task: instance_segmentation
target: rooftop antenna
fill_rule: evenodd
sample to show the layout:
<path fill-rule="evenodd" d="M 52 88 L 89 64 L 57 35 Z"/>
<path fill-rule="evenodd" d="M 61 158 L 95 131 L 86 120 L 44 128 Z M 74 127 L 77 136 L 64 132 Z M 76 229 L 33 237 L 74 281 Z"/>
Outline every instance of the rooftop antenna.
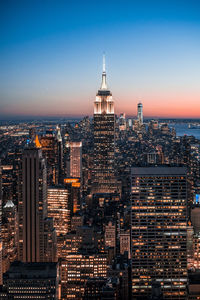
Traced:
<path fill-rule="evenodd" d="M 105 53 L 103 53 L 103 73 L 107 72 L 106 71 L 106 67 L 105 58 Z"/>

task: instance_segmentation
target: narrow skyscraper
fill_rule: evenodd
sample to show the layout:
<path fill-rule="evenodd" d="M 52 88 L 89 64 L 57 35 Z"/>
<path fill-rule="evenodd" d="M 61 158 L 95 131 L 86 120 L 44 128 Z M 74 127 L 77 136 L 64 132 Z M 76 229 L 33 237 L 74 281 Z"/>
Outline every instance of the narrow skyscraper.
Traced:
<path fill-rule="evenodd" d="M 25 149 L 23 156 L 22 167 L 22 178 L 21 187 L 22 189 L 20 194 L 21 196 L 19 200 L 19 259 L 25 262 L 39 262 L 44 260 L 44 210 L 47 210 L 46 203 L 47 184 L 46 181 L 46 167 L 44 158 L 42 156 L 42 150 L 38 148 L 33 148 L 29 149 Z"/>
<path fill-rule="evenodd" d="M 115 143 L 115 126 L 114 103 L 111 93 L 107 86 L 106 78 L 105 61 L 105 56 L 103 62 L 103 66 L 102 81 L 101 86 L 97 93 L 95 102 L 94 103 L 94 148 L 93 171 L 93 176 L 92 193 L 111 193 L 116 191 L 116 182 L 114 172 Z"/>
<path fill-rule="evenodd" d="M 24 262 L 33 262 L 56 261 L 56 250 L 52 249 L 52 257 L 49 257 L 49 245 L 51 244 L 55 245 L 54 237 L 55 235 L 53 229 L 53 219 L 47 218 L 47 179 L 45 159 L 43 157 L 41 148 L 30 147 L 24 150 L 22 162 L 22 166 L 19 187 L 19 200 L 18 204 L 19 218 L 19 228 L 18 259 Z M 49 228 L 52 228 L 52 230 L 48 232 Z"/>
<path fill-rule="evenodd" d="M 142 103 L 138 103 L 137 110 L 137 118 L 140 126 L 143 125 L 143 107 Z"/>

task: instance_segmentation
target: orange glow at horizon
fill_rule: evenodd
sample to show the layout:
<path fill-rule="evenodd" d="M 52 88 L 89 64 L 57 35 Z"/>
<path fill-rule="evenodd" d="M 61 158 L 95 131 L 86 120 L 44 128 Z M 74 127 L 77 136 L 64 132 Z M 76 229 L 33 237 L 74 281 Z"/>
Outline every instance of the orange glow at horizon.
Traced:
<path fill-rule="evenodd" d="M 113 97 L 116 114 L 125 113 L 129 116 L 137 116 L 137 104 L 142 101 L 144 118 L 149 117 L 184 118 L 200 118 L 200 92 L 194 93 L 171 93 L 163 92 L 163 94 L 155 94 L 146 92 L 142 97 L 137 97 L 136 95 L 130 96 L 130 93 L 123 94 L 123 90 L 121 94 L 114 93 Z M 40 108 L 38 111 L 38 106 L 29 102 L 27 105 L 13 105 L 4 109 L 3 114 L 16 116 L 51 117 L 63 117 L 84 116 L 86 115 L 93 116 L 93 104 L 95 99 L 95 95 L 82 98 L 76 96 L 74 100 L 69 102 L 69 97 L 63 98 L 56 101 L 49 101 L 47 106 L 44 101 L 40 104 Z"/>

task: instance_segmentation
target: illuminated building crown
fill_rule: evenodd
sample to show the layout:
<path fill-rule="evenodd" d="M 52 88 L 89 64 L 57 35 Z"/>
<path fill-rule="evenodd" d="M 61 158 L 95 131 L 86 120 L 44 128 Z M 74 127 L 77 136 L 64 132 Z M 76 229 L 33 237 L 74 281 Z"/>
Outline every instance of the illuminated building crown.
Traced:
<path fill-rule="evenodd" d="M 97 93 L 96 98 L 94 105 L 94 114 L 114 114 L 114 103 L 112 97 L 112 95 L 107 86 L 106 77 L 105 59 L 105 55 L 103 55 L 103 64 L 102 81 L 101 86 Z"/>

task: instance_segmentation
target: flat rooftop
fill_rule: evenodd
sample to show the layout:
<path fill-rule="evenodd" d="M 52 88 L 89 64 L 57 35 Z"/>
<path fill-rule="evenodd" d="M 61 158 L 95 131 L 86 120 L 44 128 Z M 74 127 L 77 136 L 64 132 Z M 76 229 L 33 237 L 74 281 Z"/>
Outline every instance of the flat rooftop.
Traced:
<path fill-rule="evenodd" d="M 16 261 L 11 264 L 11 265 L 8 271 L 4 274 L 5 278 L 10 279 L 32 279 L 36 278 L 41 279 L 47 279 L 54 278 L 54 280 L 57 276 L 57 263 L 48 262 L 40 263 L 34 262 L 36 263 L 25 263 L 17 261 Z"/>
<path fill-rule="evenodd" d="M 131 175 L 137 175 L 139 176 L 144 175 L 142 176 L 149 175 L 164 175 L 168 176 L 173 175 L 183 175 L 183 176 L 187 174 L 186 169 L 185 167 L 168 167 L 165 166 L 161 167 L 135 167 L 131 168 Z"/>

